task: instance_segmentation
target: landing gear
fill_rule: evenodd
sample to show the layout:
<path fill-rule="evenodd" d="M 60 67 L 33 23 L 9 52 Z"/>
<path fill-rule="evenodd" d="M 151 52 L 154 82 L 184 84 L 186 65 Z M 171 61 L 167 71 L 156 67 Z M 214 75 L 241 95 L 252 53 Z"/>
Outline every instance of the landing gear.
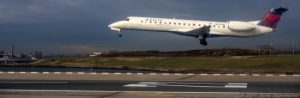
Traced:
<path fill-rule="evenodd" d="M 205 33 L 198 36 L 198 38 L 199 40 L 201 45 L 206 46 L 207 46 L 208 42 L 207 44 L 206 38 L 209 36 Z"/>
<path fill-rule="evenodd" d="M 119 39 L 120 38 L 122 37 L 122 34 L 119 34 L 117 35 Z"/>
<path fill-rule="evenodd" d="M 207 43 L 206 39 L 200 39 L 200 44 L 204 46 L 207 46 L 208 43 Z"/>
<path fill-rule="evenodd" d="M 206 46 L 207 46 L 208 42 L 207 44 L 206 38 L 209 36 L 210 28 L 212 26 L 204 26 L 202 30 L 203 31 L 200 31 L 198 38 L 200 42 L 201 45 Z"/>
<path fill-rule="evenodd" d="M 117 35 L 118 38 L 121 38 L 122 36 L 121 31 L 119 31 L 119 33 Z"/>

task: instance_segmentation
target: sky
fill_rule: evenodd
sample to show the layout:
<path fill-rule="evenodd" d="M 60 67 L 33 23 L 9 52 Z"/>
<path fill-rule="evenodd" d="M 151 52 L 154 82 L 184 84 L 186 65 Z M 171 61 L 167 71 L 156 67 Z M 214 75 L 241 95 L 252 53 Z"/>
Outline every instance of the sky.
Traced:
<path fill-rule="evenodd" d="M 45 54 L 84 54 L 96 51 L 107 51 L 114 50 L 125 51 L 148 50 L 171 51 L 178 51 L 198 49 L 225 48 L 255 48 L 260 43 L 265 44 L 272 43 L 277 48 L 289 48 L 292 42 L 300 43 L 300 28 L 298 27 L 300 24 L 300 0 L 0 0 L 0 50 L 8 51 L 11 45 L 15 46 L 17 53 L 29 53 L 37 50 L 41 51 Z M 111 30 L 106 26 L 113 22 L 124 19 L 129 16 L 140 16 L 166 18 L 173 18 L 216 21 L 227 21 L 231 20 L 244 21 L 251 21 L 260 20 L 271 8 L 288 7 L 289 11 L 285 13 L 280 21 L 277 31 L 263 36 L 248 38 L 242 38 L 224 37 L 208 39 L 209 46 L 205 47 L 200 45 L 198 39 L 190 37 L 183 36 L 162 32 L 138 31 L 124 31 L 121 39 L 117 39 L 117 32 Z"/>

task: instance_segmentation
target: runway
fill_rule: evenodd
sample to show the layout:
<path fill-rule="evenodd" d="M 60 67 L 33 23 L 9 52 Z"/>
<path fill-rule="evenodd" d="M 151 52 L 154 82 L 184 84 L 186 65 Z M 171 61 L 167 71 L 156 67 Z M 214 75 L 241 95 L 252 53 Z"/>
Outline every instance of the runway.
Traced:
<path fill-rule="evenodd" d="M 239 98 L 271 98 L 275 97 L 280 98 L 300 98 L 300 75 L 296 74 L 247 74 L 199 73 L 152 73 L 110 72 L 57 72 L 59 71 L 52 72 L 48 71 L 42 72 L 30 72 L 22 71 L 16 72 L 14 71 L 0 72 L 0 98 L 22 98 L 26 97 L 31 98 L 75 98 L 100 98 L 173 98 L 212 98 L 216 97 Z"/>
<path fill-rule="evenodd" d="M 70 90 L 93 91 L 116 91 L 120 92 L 129 91 L 146 91 L 169 92 L 244 92 L 267 93 L 300 93 L 300 82 L 238 82 L 234 83 L 226 82 L 213 82 L 215 81 L 207 82 L 193 82 L 189 81 L 185 82 L 181 81 L 121 81 L 87 80 L 84 81 L 80 80 L 70 80 L 66 81 L 62 80 L 48 80 L 50 81 L 42 80 L 0 80 L 0 90 Z"/>

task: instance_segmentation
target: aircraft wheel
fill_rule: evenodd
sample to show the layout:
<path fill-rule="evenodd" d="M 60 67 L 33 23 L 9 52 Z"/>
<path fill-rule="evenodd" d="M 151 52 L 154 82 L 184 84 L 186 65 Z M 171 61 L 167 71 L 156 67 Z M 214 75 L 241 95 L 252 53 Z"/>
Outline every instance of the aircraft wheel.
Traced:
<path fill-rule="evenodd" d="M 118 34 L 119 39 L 121 36 L 122 38 L 122 34 Z"/>
<path fill-rule="evenodd" d="M 204 46 L 208 46 L 206 45 L 208 44 L 206 40 L 202 39 L 200 39 L 200 44 Z"/>

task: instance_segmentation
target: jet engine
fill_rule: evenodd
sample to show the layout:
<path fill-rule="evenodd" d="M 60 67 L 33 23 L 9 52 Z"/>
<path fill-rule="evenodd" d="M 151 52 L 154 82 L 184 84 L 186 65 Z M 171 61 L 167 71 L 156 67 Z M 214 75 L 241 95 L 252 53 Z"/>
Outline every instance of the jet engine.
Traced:
<path fill-rule="evenodd" d="M 230 30 L 241 31 L 247 31 L 254 30 L 256 27 L 256 25 L 251 23 L 238 21 L 229 21 L 228 26 L 228 27 Z"/>

